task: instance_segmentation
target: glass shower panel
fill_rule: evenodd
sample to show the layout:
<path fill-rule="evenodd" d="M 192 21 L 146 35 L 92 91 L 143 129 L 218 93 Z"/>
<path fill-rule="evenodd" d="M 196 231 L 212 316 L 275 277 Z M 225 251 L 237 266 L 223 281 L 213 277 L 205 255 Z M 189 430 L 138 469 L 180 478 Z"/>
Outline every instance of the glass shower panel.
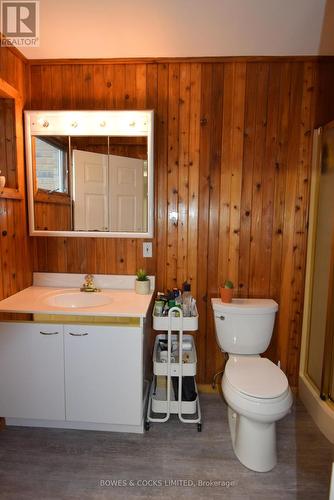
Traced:
<path fill-rule="evenodd" d="M 321 158 L 321 172 L 319 184 L 319 193 L 318 212 L 316 226 L 316 235 L 312 293 L 311 298 L 311 310 L 309 344 L 308 355 L 307 372 L 312 381 L 320 391 L 322 374 L 327 312 L 327 302 L 329 287 L 329 274 L 331 258 L 331 248 L 334 214 L 334 128 L 328 128 L 324 130 L 322 143 Z"/>

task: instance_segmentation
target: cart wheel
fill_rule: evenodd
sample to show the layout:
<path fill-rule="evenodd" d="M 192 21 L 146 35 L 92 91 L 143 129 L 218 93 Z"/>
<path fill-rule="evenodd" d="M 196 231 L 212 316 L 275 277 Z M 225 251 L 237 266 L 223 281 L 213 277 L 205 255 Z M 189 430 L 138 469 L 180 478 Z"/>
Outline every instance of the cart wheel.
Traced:
<path fill-rule="evenodd" d="M 144 427 L 145 431 L 149 431 L 150 427 L 150 423 L 149 421 L 145 421 Z"/>
<path fill-rule="evenodd" d="M 203 424 L 199 423 L 198 422 L 197 427 L 198 432 L 201 432 L 202 430 L 202 425 Z"/>

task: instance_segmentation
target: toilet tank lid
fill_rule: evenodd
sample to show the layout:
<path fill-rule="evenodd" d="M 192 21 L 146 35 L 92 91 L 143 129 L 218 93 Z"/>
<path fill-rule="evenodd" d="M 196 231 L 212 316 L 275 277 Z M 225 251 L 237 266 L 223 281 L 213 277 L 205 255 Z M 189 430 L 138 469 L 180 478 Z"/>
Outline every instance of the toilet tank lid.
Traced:
<path fill-rule="evenodd" d="M 274 300 L 270 299 L 242 298 L 233 299 L 231 303 L 224 303 L 218 298 L 213 298 L 211 299 L 213 310 L 218 313 L 245 314 L 270 314 L 278 311 L 278 304 Z"/>
<path fill-rule="evenodd" d="M 242 356 L 232 356 L 228 361 L 225 368 L 225 374 L 231 385 L 240 392 L 246 395 L 262 399 L 270 399 L 278 397 L 285 393 L 288 388 L 288 381 L 286 376 L 281 369 L 267 358 Z"/>

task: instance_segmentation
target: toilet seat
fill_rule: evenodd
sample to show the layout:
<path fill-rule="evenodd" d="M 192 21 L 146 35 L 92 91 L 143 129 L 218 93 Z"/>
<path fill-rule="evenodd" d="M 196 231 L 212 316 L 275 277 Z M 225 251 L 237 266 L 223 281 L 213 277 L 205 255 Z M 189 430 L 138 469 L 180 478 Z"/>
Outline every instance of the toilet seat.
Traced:
<path fill-rule="evenodd" d="M 253 398 L 261 400 L 272 400 L 285 394 L 289 387 L 287 378 L 281 369 L 267 358 L 256 357 L 252 356 L 230 356 L 225 368 L 225 376 L 229 383 L 235 390 L 248 398 Z"/>
<path fill-rule="evenodd" d="M 293 400 L 291 391 L 289 387 L 279 396 L 274 398 L 257 398 L 243 393 L 234 387 L 229 381 L 225 373 L 222 380 L 222 391 L 227 404 L 237 413 L 259 422 L 274 422 L 284 417 L 291 407 Z"/>

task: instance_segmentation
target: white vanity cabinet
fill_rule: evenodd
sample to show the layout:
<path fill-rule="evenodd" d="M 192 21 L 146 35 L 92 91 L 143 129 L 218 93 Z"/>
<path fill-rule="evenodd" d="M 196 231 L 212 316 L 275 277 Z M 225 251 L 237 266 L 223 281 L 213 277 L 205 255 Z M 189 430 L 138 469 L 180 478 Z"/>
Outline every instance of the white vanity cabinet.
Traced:
<path fill-rule="evenodd" d="M 13 417 L 25 419 L 48 419 L 63 420 L 65 416 L 64 381 L 63 326 L 58 324 L 45 324 L 11 323 L 0 323 L 0 415 L 6 417 Z"/>
<path fill-rule="evenodd" d="M 23 322 L 19 323 L 9 322 L 0 323 L 0 415 L 6 418 L 7 425 L 21 425 L 136 432 L 142 432 L 145 394 L 144 339 L 143 320 L 136 325 L 60 324 L 48 324 Z"/>
<path fill-rule="evenodd" d="M 152 292 L 146 295 L 136 294 L 134 290 L 135 276 L 127 275 L 94 275 L 95 284 L 101 293 L 83 293 L 79 290 L 86 279 L 85 275 L 66 273 L 34 273 L 33 285 L 1 301 L 0 312 L 18 315 L 23 314 L 22 321 L 11 319 L 0 322 L 0 417 L 5 417 L 7 425 L 47 427 L 143 433 L 144 429 L 144 416 L 148 393 L 148 388 L 152 375 L 152 342 L 151 317 L 153 305 L 154 276 L 150 277 Z M 30 314 L 28 322 L 26 314 Z"/>
<path fill-rule="evenodd" d="M 136 425 L 141 424 L 143 399 L 142 352 L 143 341 L 141 328 L 131 327 L 76 325 L 65 325 L 64 330 L 65 364 L 66 398 L 66 418 L 71 421 L 108 423 L 113 424 Z"/>

